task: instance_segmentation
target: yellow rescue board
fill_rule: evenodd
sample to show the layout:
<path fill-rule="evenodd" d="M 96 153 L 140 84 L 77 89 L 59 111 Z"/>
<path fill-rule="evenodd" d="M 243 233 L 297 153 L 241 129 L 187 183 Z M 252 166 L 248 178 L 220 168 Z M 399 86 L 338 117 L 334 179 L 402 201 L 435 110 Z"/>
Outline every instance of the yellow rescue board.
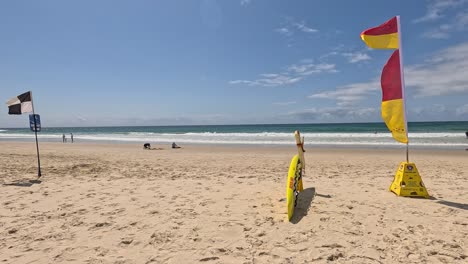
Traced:
<path fill-rule="evenodd" d="M 302 164 L 301 166 L 300 160 L 298 155 L 295 155 L 291 161 L 288 174 L 287 185 L 286 195 L 288 214 L 288 220 L 291 220 L 292 216 L 293 216 L 296 203 L 296 192 L 299 192 L 300 187 L 302 187 L 301 170 Z"/>
<path fill-rule="evenodd" d="M 287 184 L 286 196 L 288 212 L 288 221 L 292 218 L 297 201 L 297 194 L 303 190 L 303 186 L 302 179 L 303 169 L 305 168 L 304 149 L 303 150 L 304 138 L 301 139 L 299 131 L 295 131 L 295 136 L 298 153 L 299 154 L 295 155 L 291 161 L 288 173 Z"/>

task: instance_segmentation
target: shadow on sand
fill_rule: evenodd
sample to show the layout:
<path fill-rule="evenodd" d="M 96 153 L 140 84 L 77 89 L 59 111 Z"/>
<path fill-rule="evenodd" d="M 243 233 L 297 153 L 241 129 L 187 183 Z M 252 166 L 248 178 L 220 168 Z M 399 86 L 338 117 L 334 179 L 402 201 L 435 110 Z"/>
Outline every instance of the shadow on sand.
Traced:
<path fill-rule="evenodd" d="M 430 198 L 418 197 L 410 197 L 408 198 L 415 199 L 423 199 L 421 200 L 427 199 L 437 201 L 435 202 L 443 205 L 460 209 L 467 210 L 468 210 L 468 204 L 454 202 L 443 200 L 441 200 L 433 196 L 428 197 Z"/>
<path fill-rule="evenodd" d="M 452 207 L 458 208 L 459 209 L 468 210 L 468 204 L 459 203 L 453 202 L 442 200 L 438 200 L 437 203 Z"/>
<path fill-rule="evenodd" d="M 316 195 L 316 192 L 314 187 L 310 187 L 303 190 L 298 196 L 297 206 L 296 206 L 295 210 L 290 222 L 294 224 L 296 224 L 300 222 L 303 217 L 307 215 L 312 201 Z"/>
<path fill-rule="evenodd" d="M 23 179 L 10 183 L 5 183 L 2 185 L 7 186 L 25 187 L 30 187 L 35 184 L 40 184 L 43 182 L 41 181 L 36 179 L 36 180 Z"/>
<path fill-rule="evenodd" d="M 326 198 L 332 198 L 332 196 L 327 194 L 328 195 L 324 195 L 322 194 L 316 193 L 315 195 L 319 197 Z"/>

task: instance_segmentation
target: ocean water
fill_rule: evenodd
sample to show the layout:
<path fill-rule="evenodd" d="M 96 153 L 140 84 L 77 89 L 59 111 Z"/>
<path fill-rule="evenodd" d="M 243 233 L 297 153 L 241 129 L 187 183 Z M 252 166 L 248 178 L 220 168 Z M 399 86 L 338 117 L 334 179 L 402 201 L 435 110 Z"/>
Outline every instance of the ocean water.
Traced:
<path fill-rule="evenodd" d="M 304 137 L 306 146 L 339 146 L 388 147 L 404 148 L 404 144 L 394 141 L 384 123 L 362 123 L 354 124 L 289 124 L 255 125 L 221 125 L 199 126 L 150 126 L 128 127 L 74 127 L 50 128 L 44 127 L 38 134 L 39 141 L 61 142 L 64 132 L 69 140 L 70 133 L 74 134 L 75 142 L 108 142 L 135 143 L 142 144 L 146 142 L 156 145 L 166 145 L 175 141 L 178 145 L 189 144 L 281 145 L 288 145 L 295 144 L 293 131 L 299 130 Z M 409 138 L 411 147 L 432 148 L 461 149 L 468 148 L 468 140 L 464 134 L 468 129 L 468 122 L 415 122 L 409 124 Z M 2 128 L 0 132 L 0 141 L 34 141 L 34 133 L 26 128 Z"/>

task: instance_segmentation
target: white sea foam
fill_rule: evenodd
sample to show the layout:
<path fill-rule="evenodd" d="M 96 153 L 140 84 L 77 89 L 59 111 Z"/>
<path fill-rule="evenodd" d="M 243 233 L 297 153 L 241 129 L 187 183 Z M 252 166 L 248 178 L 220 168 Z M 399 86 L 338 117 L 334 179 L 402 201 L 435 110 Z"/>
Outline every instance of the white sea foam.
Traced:
<path fill-rule="evenodd" d="M 195 133 L 191 132 L 187 133 L 163 133 L 141 132 L 130 132 L 129 135 L 132 136 L 186 136 L 209 137 L 243 137 L 260 138 L 265 137 L 280 138 L 282 137 L 291 138 L 292 133 L 271 132 L 253 133 L 225 133 L 207 132 Z M 391 133 L 301 133 L 303 137 L 320 138 L 387 138 L 391 138 Z M 440 138 L 451 137 L 455 138 L 464 137 L 464 135 L 460 133 L 410 133 L 409 136 L 411 138 Z"/>
<path fill-rule="evenodd" d="M 75 140 L 89 141 L 114 142 L 143 142 L 160 143 L 162 144 L 175 142 L 183 144 L 231 144 L 254 145 L 290 145 L 295 143 L 294 138 L 292 133 L 276 133 L 272 132 L 254 133 L 215 133 L 211 132 L 193 133 L 163 133 L 141 132 L 132 132 L 128 133 L 92 134 L 74 134 Z M 394 141 L 390 133 L 303 133 L 307 145 L 326 145 L 349 146 L 403 146 Z M 468 146 L 465 136 L 461 133 L 410 133 L 409 137 L 412 146 L 442 147 L 453 148 L 464 147 Z M 34 138 L 34 134 L 12 133 L 0 133 L 0 139 L 11 140 L 28 140 Z M 40 133 L 39 138 L 46 141 L 56 141 L 61 142 L 61 138 L 62 134 L 50 134 Z"/>
<path fill-rule="evenodd" d="M 25 138 L 34 138 L 34 134 L 25 134 L 7 133 L 3 133 L 1 134 L 0 135 L 0 139 L 5 138 L 9 138 L 13 139 L 16 138 L 20 139 Z"/>

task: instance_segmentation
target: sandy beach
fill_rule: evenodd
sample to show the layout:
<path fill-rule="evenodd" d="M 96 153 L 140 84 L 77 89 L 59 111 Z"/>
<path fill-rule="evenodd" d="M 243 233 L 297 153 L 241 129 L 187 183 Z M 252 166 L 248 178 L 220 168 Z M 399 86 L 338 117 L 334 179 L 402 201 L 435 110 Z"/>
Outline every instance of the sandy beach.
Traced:
<path fill-rule="evenodd" d="M 139 144 L 82 144 L 41 143 L 41 157 L 43 176 L 40 182 L 29 182 L 37 178 L 35 143 L 0 142 L 0 261 L 4 263 L 364 263 L 467 263 L 468 254 L 468 151 L 416 150 L 411 152 L 410 160 L 415 162 L 432 199 L 399 198 L 388 190 L 399 163 L 405 159 L 404 150 L 372 149 L 307 148 L 306 156 L 307 168 L 303 181 L 305 190 L 299 197 L 298 207 L 291 222 L 287 221 L 285 194 L 286 178 L 290 160 L 296 151 L 296 147 L 189 146 L 176 150 L 163 146 L 163 150 L 144 151 Z"/>

